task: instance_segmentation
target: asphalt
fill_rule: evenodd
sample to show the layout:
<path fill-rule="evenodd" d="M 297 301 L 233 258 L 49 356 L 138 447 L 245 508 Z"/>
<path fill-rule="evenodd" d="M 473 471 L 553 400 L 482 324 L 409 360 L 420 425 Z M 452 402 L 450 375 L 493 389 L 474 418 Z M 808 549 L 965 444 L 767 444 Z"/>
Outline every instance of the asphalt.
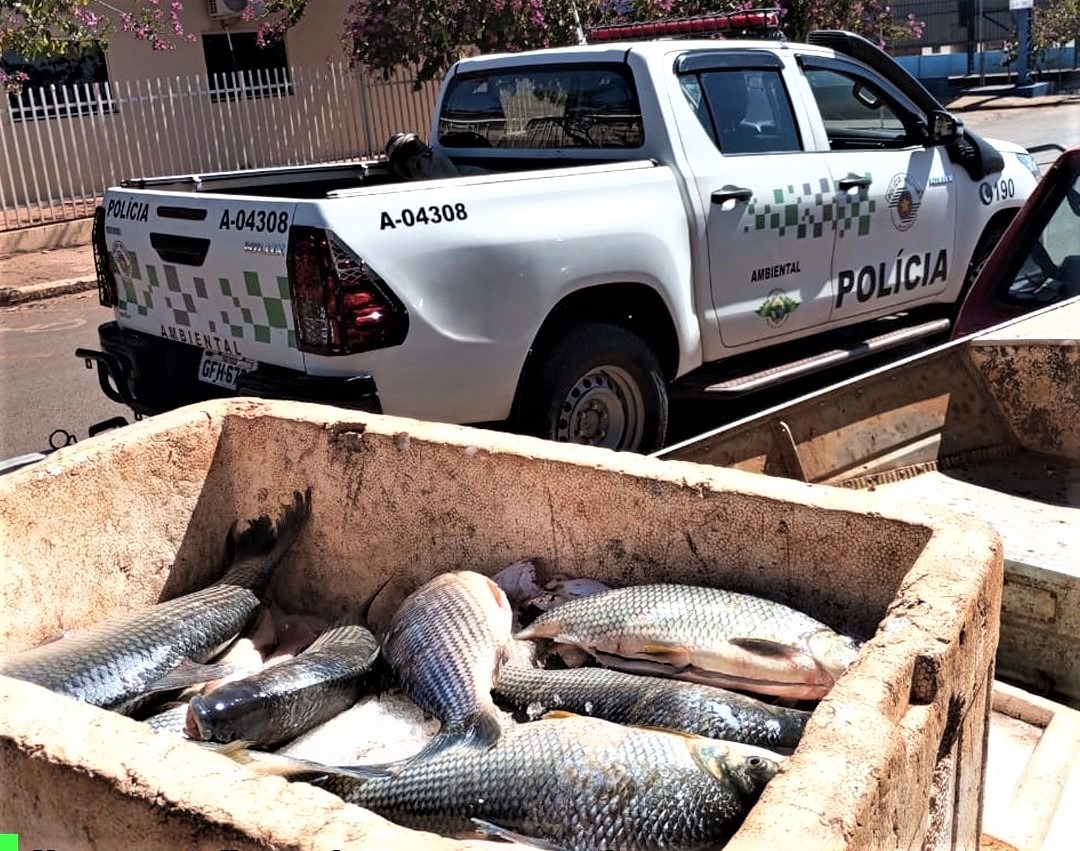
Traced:
<path fill-rule="evenodd" d="M 0 254 L 0 307 L 20 304 L 72 293 L 88 291 L 96 288 L 96 275 L 92 251 L 89 244 L 20 254 Z M 1018 97 L 1007 87 L 987 87 L 970 91 L 949 101 L 948 108 L 959 114 L 980 110 L 1026 109 L 1077 103 L 1077 95 L 1068 93 L 1037 97 Z"/>

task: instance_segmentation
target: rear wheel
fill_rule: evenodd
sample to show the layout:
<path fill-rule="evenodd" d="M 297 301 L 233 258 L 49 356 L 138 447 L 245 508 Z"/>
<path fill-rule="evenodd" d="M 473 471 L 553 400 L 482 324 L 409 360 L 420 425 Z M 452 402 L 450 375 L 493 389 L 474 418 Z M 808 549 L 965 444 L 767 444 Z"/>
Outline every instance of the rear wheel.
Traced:
<path fill-rule="evenodd" d="M 665 438 L 668 418 L 668 399 L 662 372 L 655 356 L 641 338 L 622 327 L 599 323 L 590 323 L 576 327 L 549 349 L 541 352 L 522 389 L 519 426 L 528 433 L 554 440 L 644 453 L 660 449 Z"/>

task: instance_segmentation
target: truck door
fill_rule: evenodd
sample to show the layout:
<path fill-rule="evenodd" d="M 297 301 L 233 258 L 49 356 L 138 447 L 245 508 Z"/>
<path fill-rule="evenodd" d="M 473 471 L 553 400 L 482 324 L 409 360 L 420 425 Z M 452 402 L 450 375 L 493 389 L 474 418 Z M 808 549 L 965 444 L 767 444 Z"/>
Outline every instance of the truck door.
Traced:
<path fill-rule="evenodd" d="M 943 147 L 925 147 L 922 113 L 887 82 L 845 58 L 804 57 L 799 58 L 809 87 L 818 105 L 829 147 L 828 164 L 840 201 L 832 273 L 834 297 L 832 313 L 833 321 L 890 314 L 914 302 L 924 302 L 941 293 L 963 269 L 954 268 L 953 257 L 957 193 L 951 164 Z"/>
<path fill-rule="evenodd" d="M 694 165 L 694 179 L 705 212 L 713 306 L 724 346 L 741 347 L 764 339 L 784 337 L 828 322 L 833 298 L 830 275 L 834 235 L 829 213 L 835 196 L 825 154 L 804 150 L 791 102 L 782 77 L 783 63 L 774 53 L 761 50 L 698 52 L 682 56 L 676 67 L 685 101 L 700 125 L 700 130 L 689 117 L 682 135 Z"/>

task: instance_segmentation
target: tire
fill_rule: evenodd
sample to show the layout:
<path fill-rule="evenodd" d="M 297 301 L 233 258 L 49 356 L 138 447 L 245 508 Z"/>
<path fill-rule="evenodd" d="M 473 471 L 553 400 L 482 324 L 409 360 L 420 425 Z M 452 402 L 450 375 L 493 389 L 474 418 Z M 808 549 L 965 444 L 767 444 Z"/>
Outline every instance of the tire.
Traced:
<path fill-rule="evenodd" d="M 522 389 L 519 428 L 526 433 L 557 441 L 599 446 L 617 450 L 647 453 L 661 448 L 665 439 L 668 419 L 668 395 L 658 360 L 641 338 L 622 327 L 597 322 L 576 326 L 548 349 L 540 352 L 537 362 L 528 372 Z"/>

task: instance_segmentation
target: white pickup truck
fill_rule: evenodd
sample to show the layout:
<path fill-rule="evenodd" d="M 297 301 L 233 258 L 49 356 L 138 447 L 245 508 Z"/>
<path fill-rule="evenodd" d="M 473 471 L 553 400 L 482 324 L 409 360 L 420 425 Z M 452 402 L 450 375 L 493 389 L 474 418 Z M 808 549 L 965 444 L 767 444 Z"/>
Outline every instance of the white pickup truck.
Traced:
<path fill-rule="evenodd" d="M 364 162 L 126 180 L 108 191 L 94 225 L 100 296 L 116 318 L 100 327 L 101 350 L 78 350 L 97 369 L 103 391 L 141 416 L 221 395 L 282 397 L 457 423 L 493 423 L 558 440 L 648 452 L 664 444 L 670 393 L 737 394 L 907 341 L 944 334 L 974 272 L 1037 182 L 1038 168 L 1023 147 L 978 138 L 884 53 L 859 36 L 828 30 L 799 45 L 779 39 L 679 40 L 596 44 L 460 60 L 445 77 L 431 129 L 431 146 L 405 145 L 413 155 Z"/>

